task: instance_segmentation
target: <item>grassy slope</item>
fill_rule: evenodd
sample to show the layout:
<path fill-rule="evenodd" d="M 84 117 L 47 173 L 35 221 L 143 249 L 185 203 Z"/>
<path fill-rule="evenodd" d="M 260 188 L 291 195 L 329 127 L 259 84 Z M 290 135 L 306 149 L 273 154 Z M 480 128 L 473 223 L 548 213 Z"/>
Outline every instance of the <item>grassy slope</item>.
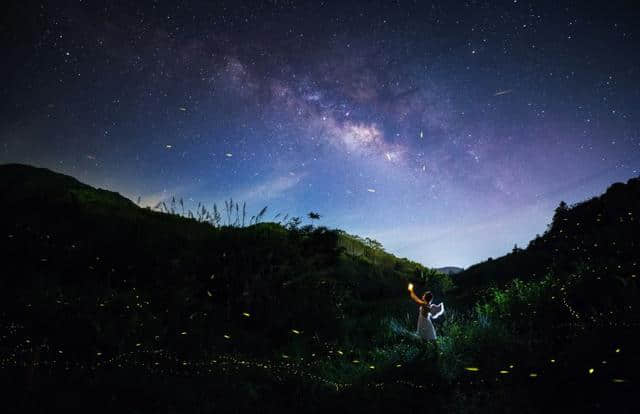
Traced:
<path fill-rule="evenodd" d="M 70 325 L 55 318 L 58 296 L 77 297 L 82 328 L 90 338 L 91 349 L 125 349 L 159 336 L 154 342 L 186 352 L 205 352 L 213 348 L 232 349 L 222 333 L 234 333 L 233 349 L 261 355 L 290 345 L 291 330 L 304 331 L 306 340 L 357 342 L 362 335 L 351 322 L 352 317 L 373 315 L 371 304 L 391 302 L 401 297 L 406 306 L 404 290 L 409 277 L 414 283 L 429 277 L 433 286 L 446 285 L 446 278 L 405 259 L 400 259 L 343 232 L 321 228 L 287 228 L 275 223 L 262 223 L 246 227 L 215 227 L 195 220 L 141 208 L 116 193 L 94 189 L 72 178 L 43 169 L 19 165 L 0 166 L 0 205 L 4 206 L 0 224 L 4 235 L 1 246 L 7 254 L 6 271 L 0 281 L 6 312 L 19 319 L 26 303 L 40 302 L 39 313 L 49 321 L 39 327 L 41 336 L 49 341 L 65 332 L 59 325 Z M 118 306 L 130 306 L 129 324 L 113 324 L 113 314 L 120 312 Z M 186 329 L 193 335 L 188 342 L 178 336 Z"/>

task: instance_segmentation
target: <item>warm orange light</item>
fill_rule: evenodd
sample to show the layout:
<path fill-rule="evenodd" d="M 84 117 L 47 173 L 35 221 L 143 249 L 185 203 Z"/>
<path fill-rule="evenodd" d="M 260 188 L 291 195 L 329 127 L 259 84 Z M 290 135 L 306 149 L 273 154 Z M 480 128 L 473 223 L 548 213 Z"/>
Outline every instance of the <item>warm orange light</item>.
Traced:
<path fill-rule="evenodd" d="M 413 285 L 414 284 L 410 283 L 408 285 L 408 290 L 411 291 L 413 290 Z"/>

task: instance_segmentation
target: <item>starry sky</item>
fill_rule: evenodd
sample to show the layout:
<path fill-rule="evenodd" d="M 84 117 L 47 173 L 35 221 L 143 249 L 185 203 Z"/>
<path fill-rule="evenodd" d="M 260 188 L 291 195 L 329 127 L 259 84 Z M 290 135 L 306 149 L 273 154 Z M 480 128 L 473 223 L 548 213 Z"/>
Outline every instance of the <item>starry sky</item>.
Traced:
<path fill-rule="evenodd" d="M 19 162 L 53 169 L 152 206 L 175 195 L 191 205 L 220 203 L 227 198 L 246 202 L 251 215 L 268 205 L 267 221 L 278 213 L 301 216 L 313 210 L 321 214 L 320 224 L 379 240 L 389 252 L 432 266 L 465 266 L 503 254 L 544 232 L 559 201 L 575 203 L 602 193 L 612 183 L 640 175 L 640 57 L 639 9 L 632 2 L 536 1 L 273 1 L 108 1 L 13 2 L 1 19 L 0 163 Z"/>

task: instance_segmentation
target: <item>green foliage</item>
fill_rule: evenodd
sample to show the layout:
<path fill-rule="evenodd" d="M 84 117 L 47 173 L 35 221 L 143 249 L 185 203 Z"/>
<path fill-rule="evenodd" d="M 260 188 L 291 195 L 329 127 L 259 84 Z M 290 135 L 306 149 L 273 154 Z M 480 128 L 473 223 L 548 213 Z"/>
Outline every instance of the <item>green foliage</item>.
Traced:
<path fill-rule="evenodd" d="M 293 409 L 322 412 L 352 406 L 365 410 L 424 409 L 424 395 L 429 394 L 429 408 L 462 411 L 539 411 L 560 397 L 577 404 L 571 409 L 594 407 L 615 378 L 634 383 L 639 360 L 631 350 L 637 348 L 637 254 L 637 199 L 630 197 L 638 183 L 612 187 L 605 196 L 577 206 L 560 208 L 549 231 L 524 248 L 451 277 L 385 251 L 379 242 L 323 227 L 303 226 L 301 218 L 285 216 L 278 222 L 263 222 L 267 207 L 246 221 L 246 206 L 229 199 L 221 211 L 200 205 L 194 214 L 175 198 L 160 206 L 163 212 L 140 208 L 117 194 L 91 188 L 65 176 L 23 166 L 3 166 L 0 177 L 0 249 L 4 254 L 0 291 L 3 364 L 19 355 L 15 370 L 21 374 L 39 365 L 44 387 L 32 387 L 35 381 L 14 385 L 13 371 L 5 376 L 4 386 L 13 387 L 17 395 L 52 399 L 63 390 L 68 367 L 73 367 L 74 388 L 82 383 L 91 399 L 118 384 L 133 395 L 154 395 L 157 407 L 136 407 L 137 412 L 156 411 L 174 405 L 191 412 L 220 410 L 220 401 L 238 401 L 229 411 L 274 411 L 284 405 Z M 434 322 L 439 338 L 426 344 L 415 335 L 417 306 L 408 299 L 405 284 L 412 282 L 418 290 L 430 290 L 447 305 L 445 314 Z M 225 363 L 213 367 L 209 362 L 224 357 Z M 599 376 L 587 374 L 594 365 Z M 522 389 L 539 397 L 532 400 Z"/>
<path fill-rule="evenodd" d="M 137 343 L 154 344 L 179 353 L 204 354 L 213 348 L 227 350 L 231 345 L 222 334 L 232 335 L 235 350 L 257 355 L 291 352 L 291 329 L 305 332 L 294 347 L 313 346 L 313 338 L 361 345 L 378 330 L 378 326 L 353 322 L 361 317 L 376 322 L 386 310 L 372 311 L 372 305 L 400 297 L 408 305 L 405 288 L 408 274 L 418 271 L 428 274 L 429 270 L 420 265 L 384 252 L 379 243 L 323 227 L 301 226 L 301 218 L 293 217 L 285 224 L 260 222 L 267 212 L 266 206 L 243 227 L 246 206 L 229 199 L 221 213 L 214 204 L 212 213 L 200 204 L 193 219 L 184 217 L 184 201 L 174 198 L 160 206 L 165 213 L 140 208 L 117 194 L 93 189 L 67 177 L 22 166 L 6 166 L 1 184 L 14 178 L 38 182 L 18 194 L 20 202 L 15 202 L 8 191 L 2 193 L 5 212 L 0 220 L 3 231 L 12 238 L 2 240 L 1 246 L 8 254 L 5 277 L 0 280 L 5 309 L 12 318 L 22 319 L 22 311 L 28 303 L 42 303 L 41 317 L 59 322 L 38 325 L 41 340 L 65 342 L 57 330 L 58 323 L 64 323 L 68 330 L 85 329 L 86 321 L 92 321 L 91 348 L 129 350 Z M 55 301 L 38 299 L 32 289 L 35 285 L 47 297 L 73 297 L 82 291 L 82 306 L 74 300 L 64 307 Z M 42 197 L 50 191 L 56 197 Z M 180 333 L 188 332 L 188 342 Z M 28 202 L 38 198 L 39 204 Z"/>
<path fill-rule="evenodd" d="M 637 236 L 640 232 L 640 178 L 634 178 L 625 183 L 612 184 L 604 195 L 570 206 L 563 202 L 556 208 L 553 220 L 545 233 L 531 241 L 526 249 L 517 249 L 502 257 L 475 264 L 456 276 L 456 295 L 469 306 L 486 294 L 486 289 L 491 286 L 502 287 L 514 279 L 537 280 L 551 273 L 559 281 L 568 281 L 576 275 L 599 285 L 599 299 L 612 306 L 618 303 L 630 301 L 630 295 L 638 292 L 637 276 L 640 272 L 637 252 L 640 248 L 640 243 Z M 625 291 L 617 288 L 620 283 L 627 285 L 629 290 Z M 583 308 L 587 303 L 577 305 Z"/>

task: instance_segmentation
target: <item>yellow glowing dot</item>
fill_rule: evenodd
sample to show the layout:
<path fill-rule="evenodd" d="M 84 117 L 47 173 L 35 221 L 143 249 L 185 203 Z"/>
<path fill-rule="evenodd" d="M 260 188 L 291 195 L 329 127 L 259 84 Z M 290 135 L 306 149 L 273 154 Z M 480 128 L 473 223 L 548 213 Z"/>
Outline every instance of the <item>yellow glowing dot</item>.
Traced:
<path fill-rule="evenodd" d="M 289 358 L 289 356 L 285 354 L 282 354 L 282 358 L 287 359 Z"/>
<path fill-rule="evenodd" d="M 626 380 L 619 378 L 614 378 L 612 381 L 615 383 L 622 383 L 626 382 Z"/>
<path fill-rule="evenodd" d="M 529 376 L 530 377 L 534 378 L 538 376 L 538 374 L 536 373 L 530 373 Z"/>
<path fill-rule="evenodd" d="M 291 333 L 298 334 L 296 335 L 300 334 L 300 331 L 299 331 L 295 329 L 290 330 L 293 332 Z"/>
<path fill-rule="evenodd" d="M 408 290 L 411 291 L 412 291 L 414 286 L 412 285 L 414 284 L 410 283 L 408 285 Z"/>
<path fill-rule="evenodd" d="M 591 367 L 588 371 L 589 374 L 593 374 L 595 370 L 592 368 Z"/>
<path fill-rule="evenodd" d="M 396 364 L 396 368 L 399 368 L 403 366 L 400 364 Z"/>
<path fill-rule="evenodd" d="M 371 369 L 375 369 L 375 366 L 371 365 L 368 367 Z"/>
<path fill-rule="evenodd" d="M 187 335 L 187 333 L 188 332 L 185 331 L 181 332 L 181 335 Z"/>
<path fill-rule="evenodd" d="M 225 334 L 224 337 L 226 339 L 230 339 L 231 337 L 230 336 Z"/>
<path fill-rule="evenodd" d="M 212 297 L 212 293 L 208 290 L 207 291 L 207 295 L 210 297 Z"/>
<path fill-rule="evenodd" d="M 465 367 L 464 369 L 468 371 L 475 372 L 479 371 L 479 368 L 475 367 Z"/>
<path fill-rule="evenodd" d="M 352 362 L 357 364 L 357 363 L 361 362 L 360 361 L 356 359 L 357 360 L 353 360 Z"/>
<path fill-rule="evenodd" d="M 341 355 L 343 355 L 343 352 L 339 350 L 336 352 Z"/>
<path fill-rule="evenodd" d="M 510 372 L 506 370 L 500 370 L 499 373 L 502 374 L 507 374 Z"/>
<path fill-rule="evenodd" d="M 550 361 L 551 363 L 555 363 L 557 361 L 555 359 L 551 359 Z"/>
<path fill-rule="evenodd" d="M 618 347 L 615 351 L 616 353 L 620 353 L 621 351 L 620 347 L 619 349 Z"/>
<path fill-rule="evenodd" d="M 101 356 L 103 354 L 101 352 L 97 352 L 96 354 L 97 356 Z"/>
<path fill-rule="evenodd" d="M 250 314 L 246 312 L 245 311 L 242 315 L 246 317 L 250 317 Z"/>

